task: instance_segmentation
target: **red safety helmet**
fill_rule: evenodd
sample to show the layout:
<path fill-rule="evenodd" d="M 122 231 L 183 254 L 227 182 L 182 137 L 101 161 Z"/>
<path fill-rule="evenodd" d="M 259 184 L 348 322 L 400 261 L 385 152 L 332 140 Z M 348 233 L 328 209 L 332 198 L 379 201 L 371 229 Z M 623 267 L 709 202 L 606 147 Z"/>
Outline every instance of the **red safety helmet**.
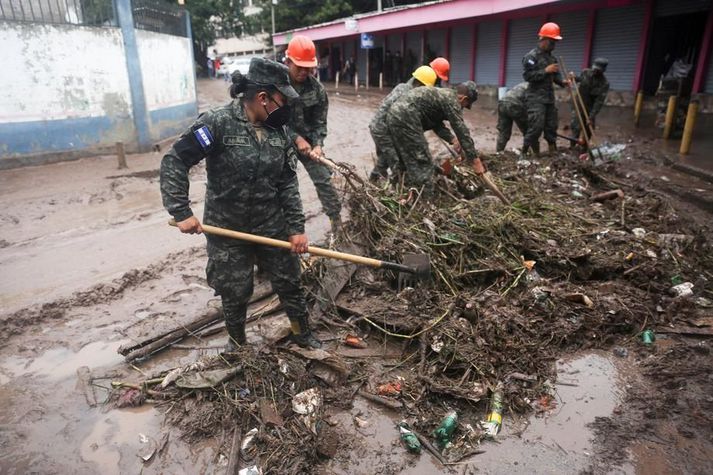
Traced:
<path fill-rule="evenodd" d="M 560 28 L 558 24 L 551 22 L 543 24 L 539 31 L 538 36 L 542 38 L 549 38 L 555 40 L 562 40 L 561 32 Z"/>
<path fill-rule="evenodd" d="M 445 58 L 441 57 L 436 57 L 429 65 L 436 73 L 439 78 L 444 81 L 448 81 L 449 77 L 450 65 L 449 61 Z"/>
<path fill-rule="evenodd" d="M 318 63 L 316 56 L 316 48 L 313 41 L 307 37 L 302 35 L 297 35 L 292 38 L 287 46 L 286 57 L 298 66 L 307 68 L 316 67 Z"/>

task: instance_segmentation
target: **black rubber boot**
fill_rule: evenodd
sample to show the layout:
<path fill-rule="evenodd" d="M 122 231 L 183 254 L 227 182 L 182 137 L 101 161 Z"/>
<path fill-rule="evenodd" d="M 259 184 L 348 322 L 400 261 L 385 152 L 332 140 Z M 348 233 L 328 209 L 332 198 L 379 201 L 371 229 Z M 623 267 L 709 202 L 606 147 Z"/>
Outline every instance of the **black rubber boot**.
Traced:
<path fill-rule="evenodd" d="M 294 343 L 303 348 L 310 349 L 318 349 L 322 347 L 322 343 L 314 336 L 309 328 L 308 317 L 306 316 L 299 317 L 295 319 L 290 319 L 290 321 L 292 332 L 291 338 Z"/>
<path fill-rule="evenodd" d="M 552 156 L 556 155 L 557 151 L 558 151 L 556 143 L 550 142 L 548 142 L 548 151 L 550 155 L 551 156 Z"/>
<path fill-rule="evenodd" d="M 246 339 L 245 322 L 235 324 L 233 323 L 229 324 L 226 320 L 226 327 L 228 331 L 229 337 L 228 341 L 224 348 L 224 352 L 233 352 L 237 350 L 239 346 L 243 346 L 247 343 Z"/>

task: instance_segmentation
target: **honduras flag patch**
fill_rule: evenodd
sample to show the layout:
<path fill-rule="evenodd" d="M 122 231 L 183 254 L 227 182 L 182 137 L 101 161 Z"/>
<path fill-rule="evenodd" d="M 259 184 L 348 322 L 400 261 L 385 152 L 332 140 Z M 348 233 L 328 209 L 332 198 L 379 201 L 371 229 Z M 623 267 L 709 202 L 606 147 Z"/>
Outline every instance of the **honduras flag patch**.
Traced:
<path fill-rule="evenodd" d="M 193 132 L 199 143 L 205 152 L 212 147 L 214 140 L 207 126 L 202 126 Z"/>

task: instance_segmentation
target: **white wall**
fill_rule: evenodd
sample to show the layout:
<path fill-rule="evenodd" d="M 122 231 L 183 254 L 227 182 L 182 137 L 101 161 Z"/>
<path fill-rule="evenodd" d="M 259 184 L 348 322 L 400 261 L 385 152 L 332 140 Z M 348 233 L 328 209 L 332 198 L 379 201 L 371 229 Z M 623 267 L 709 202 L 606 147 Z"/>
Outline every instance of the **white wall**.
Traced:
<path fill-rule="evenodd" d="M 21 23 L 0 22 L 0 64 L 3 71 L 0 75 L 0 123 L 21 122 L 89 117 L 131 118 L 131 100 L 121 32 L 118 28 L 78 27 L 74 25 L 44 25 Z"/>
<path fill-rule="evenodd" d="M 193 68 L 193 54 L 189 38 L 174 36 L 142 30 L 136 30 L 136 35 L 145 95 L 148 110 L 153 111 L 196 102 L 195 86 Z"/>

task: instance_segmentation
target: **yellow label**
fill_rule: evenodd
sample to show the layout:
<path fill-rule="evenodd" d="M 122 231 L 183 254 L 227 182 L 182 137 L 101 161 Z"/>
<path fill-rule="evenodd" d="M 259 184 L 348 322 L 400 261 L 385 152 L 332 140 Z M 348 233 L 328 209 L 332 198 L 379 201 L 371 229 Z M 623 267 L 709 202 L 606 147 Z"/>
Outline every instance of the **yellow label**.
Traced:
<path fill-rule="evenodd" d="M 495 422 L 500 425 L 502 422 L 502 415 L 498 413 L 494 412 L 492 412 L 488 415 L 488 418 L 487 422 Z"/>

